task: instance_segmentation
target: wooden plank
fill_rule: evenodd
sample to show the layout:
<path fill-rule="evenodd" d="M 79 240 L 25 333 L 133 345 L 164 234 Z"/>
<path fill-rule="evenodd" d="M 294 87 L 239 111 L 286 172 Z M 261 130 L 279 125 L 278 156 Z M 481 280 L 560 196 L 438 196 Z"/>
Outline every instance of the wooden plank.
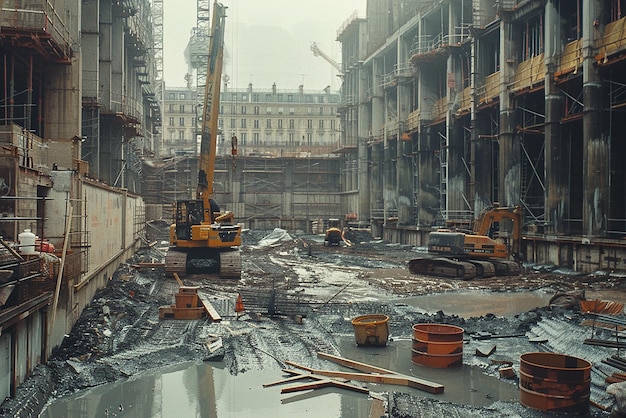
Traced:
<path fill-rule="evenodd" d="M 353 380 L 373 383 L 397 385 L 405 386 L 414 388 L 434 394 L 443 393 L 444 389 L 443 385 L 410 376 L 399 374 L 383 374 L 361 373 L 348 372 L 325 370 L 314 369 L 299 365 L 295 363 L 286 361 L 285 363 L 308 371 L 314 374 L 328 377 L 341 378 L 348 380 Z"/>
<path fill-rule="evenodd" d="M 222 318 L 216 310 L 212 305 L 206 296 L 202 294 L 198 294 L 198 296 L 202 304 L 206 310 L 208 314 L 214 322 L 220 322 Z"/>
<path fill-rule="evenodd" d="M 155 263 L 142 262 L 138 262 L 140 263 L 136 263 L 132 264 L 132 267 L 135 268 L 139 269 L 144 268 L 158 268 L 165 267 L 165 263 L 159 263 L 153 262 Z"/>
<path fill-rule="evenodd" d="M 317 352 L 318 358 L 325 359 L 338 364 L 367 373 L 392 374 L 399 374 L 393 371 L 363 363 L 321 352 Z"/>
<path fill-rule="evenodd" d="M 184 285 L 178 274 L 179 273 L 174 272 L 173 275 L 175 279 L 179 285 L 180 286 L 184 286 Z"/>
<path fill-rule="evenodd" d="M 311 377 L 305 374 L 297 374 L 278 381 L 268 383 L 261 385 L 264 387 L 269 387 L 292 382 L 299 380 L 306 379 L 307 379 Z"/>
<path fill-rule="evenodd" d="M 289 393 L 307 390 L 312 390 L 316 389 L 329 387 L 331 386 L 356 392 L 360 393 L 369 394 L 369 389 L 362 387 L 342 382 L 332 379 L 323 379 L 308 383 L 286 387 L 281 389 L 281 393 Z"/>

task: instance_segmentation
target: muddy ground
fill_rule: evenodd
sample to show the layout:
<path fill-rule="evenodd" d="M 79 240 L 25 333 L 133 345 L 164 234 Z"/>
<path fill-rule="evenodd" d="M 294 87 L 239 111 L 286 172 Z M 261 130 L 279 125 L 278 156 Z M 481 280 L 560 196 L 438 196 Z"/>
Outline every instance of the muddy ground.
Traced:
<path fill-rule="evenodd" d="M 591 399 L 607 410 L 591 406 L 588 416 L 608 416 L 614 398 L 606 393 L 605 376 L 620 371 L 601 362 L 616 353 L 615 349 L 581 344 L 592 332 L 585 322 L 589 318 L 578 311 L 576 297 L 626 301 L 626 278 L 603 271 L 592 275 L 578 275 L 537 266 L 527 266 L 524 275 L 467 281 L 412 275 L 406 267 L 406 262 L 417 254 L 420 249 L 373 240 L 366 232 L 353 231 L 349 236 L 353 246 L 325 247 L 322 237 L 300 234 L 282 235 L 283 240 L 261 243 L 270 231 L 247 231 L 242 248 L 243 271 L 242 280 L 221 280 L 213 275 L 197 275 L 184 278 L 184 285 L 196 286 L 209 298 L 224 320 L 220 323 L 204 319 L 190 321 L 158 320 L 159 306 L 171 305 L 179 284 L 159 268 L 145 267 L 146 263 L 162 263 L 163 245 L 157 227 L 152 227 L 144 248 L 118 270 L 107 287 L 98 292 L 73 329 L 47 364 L 40 366 L 19 390 L 16 398 L 4 402 L 0 409 L 1 416 L 12 416 L 24 399 L 49 387 L 53 398 L 134 375 L 146 370 L 188 361 L 220 361 L 234 375 L 251 370 L 279 370 L 285 367 L 284 359 L 318 369 L 328 369 L 329 365 L 316 357 L 319 351 L 341 356 L 337 339 L 355 334 L 350 318 L 373 313 L 389 315 L 389 337 L 410 336 L 412 324 L 423 322 L 452 324 L 464 328 L 467 342 L 462 361 L 479 368 L 486 374 L 499 377 L 500 364 L 474 355 L 472 335 L 478 332 L 497 334 L 525 334 L 528 339 L 499 339 L 498 358 L 511 361 L 514 370 L 519 370 L 519 355 L 524 352 L 550 351 L 584 358 L 592 363 Z M 555 304 L 506 318 L 488 314 L 468 319 L 444 314 L 445 308 L 429 313 L 398 300 L 403 297 L 461 290 L 484 290 L 494 292 L 511 292 L 538 289 L 567 295 L 554 298 Z M 497 402 L 481 409 L 400 392 L 384 392 L 387 417 L 450 416 L 537 417 L 546 415 L 515 403 Z M 238 315 L 235 311 L 235 300 L 241 294 L 246 311 Z M 223 347 L 213 351 L 207 345 L 221 337 Z M 610 330 L 596 329 L 596 338 L 610 338 Z M 535 337 L 545 337 L 545 342 L 538 344 L 530 341 Z M 517 375 L 507 380 L 509 384 L 518 385 Z"/>

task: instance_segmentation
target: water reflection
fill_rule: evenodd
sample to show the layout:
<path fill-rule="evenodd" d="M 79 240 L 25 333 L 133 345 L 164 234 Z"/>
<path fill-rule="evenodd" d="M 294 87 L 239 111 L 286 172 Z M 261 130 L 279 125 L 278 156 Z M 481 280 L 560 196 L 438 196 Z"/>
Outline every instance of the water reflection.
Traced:
<path fill-rule="evenodd" d="M 457 315 L 464 318 L 479 317 L 491 312 L 497 316 L 509 317 L 539 307 L 546 306 L 553 294 L 539 291 L 525 292 L 460 292 L 439 293 L 400 299 L 400 302 L 419 308 L 427 312 L 433 313 L 441 310 L 447 315 Z"/>
<path fill-rule="evenodd" d="M 366 395 L 330 388 L 281 395 L 280 390 L 287 385 L 280 385 L 264 388 L 263 384 L 279 381 L 285 378 L 280 370 L 262 371 L 250 371 L 233 376 L 225 369 L 206 363 L 187 363 L 174 367 L 154 370 L 130 379 L 93 388 L 55 401 L 41 414 L 42 418 L 136 417 L 141 418 L 202 417 L 237 418 L 256 417 L 359 418 L 369 415 L 371 402 Z M 365 384 L 372 392 L 401 391 L 420 397 L 427 397 L 474 406 L 487 406 L 498 400 L 516 402 L 520 392 L 516 385 L 485 375 L 479 369 L 466 365 L 457 369 L 435 369 L 413 364 L 410 359 L 410 341 L 393 341 L 383 348 L 360 348 L 355 345 L 354 338 L 342 337 L 340 341 L 340 349 L 344 357 L 445 385 L 445 391 L 441 394 L 431 394 L 408 387 L 376 384 Z M 328 369 L 335 368 L 329 363 Z"/>

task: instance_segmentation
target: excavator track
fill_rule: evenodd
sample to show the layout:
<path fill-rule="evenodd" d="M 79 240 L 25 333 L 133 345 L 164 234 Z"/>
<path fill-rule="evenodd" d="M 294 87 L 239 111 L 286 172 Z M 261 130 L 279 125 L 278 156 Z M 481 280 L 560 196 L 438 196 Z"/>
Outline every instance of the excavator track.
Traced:
<path fill-rule="evenodd" d="M 496 276 L 496 267 L 493 262 L 482 260 L 475 260 L 471 259 L 466 261 L 475 266 L 476 270 L 476 278 L 487 278 L 491 277 Z"/>
<path fill-rule="evenodd" d="M 239 249 L 228 249 L 220 252 L 220 277 L 230 279 L 241 279 L 241 274 L 242 266 L 241 253 Z"/>
<path fill-rule="evenodd" d="M 165 258 L 165 271 L 166 275 L 171 276 L 176 273 L 181 277 L 186 276 L 186 268 L 187 256 L 186 252 L 179 251 L 169 248 Z"/>
<path fill-rule="evenodd" d="M 221 278 L 230 279 L 240 279 L 242 266 L 241 254 L 239 249 L 229 249 L 220 250 L 219 255 L 219 263 L 220 267 L 219 274 Z M 167 275 L 171 276 L 175 273 L 182 277 L 186 276 L 187 272 L 187 253 L 182 251 L 174 250 L 170 248 L 165 259 L 165 271 Z"/>
<path fill-rule="evenodd" d="M 423 257 L 409 260 L 408 267 L 413 274 L 420 274 L 433 275 L 445 277 L 458 278 L 465 280 L 469 280 L 476 277 L 476 268 L 472 263 L 445 258 L 437 257 L 438 258 Z"/>
<path fill-rule="evenodd" d="M 520 264 L 514 261 L 510 260 L 493 260 L 492 263 L 494 264 L 497 276 L 501 276 L 518 275 L 522 273 L 522 270 Z"/>

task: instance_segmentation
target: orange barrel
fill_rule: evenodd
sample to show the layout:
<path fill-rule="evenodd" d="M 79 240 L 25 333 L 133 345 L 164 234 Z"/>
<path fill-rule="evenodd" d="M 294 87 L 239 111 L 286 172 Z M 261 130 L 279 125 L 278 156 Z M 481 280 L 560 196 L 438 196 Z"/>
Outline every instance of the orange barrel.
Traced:
<path fill-rule="evenodd" d="M 439 324 L 424 323 L 413 325 L 412 362 L 418 364 L 435 368 L 447 368 L 458 367 L 462 365 L 463 355 L 463 339 L 464 329 L 453 325 Z"/>
<path fill-rule="evenodd" d="M 567 355 L 544 352 L 533 352 L 520 355 L 520 400 L 523 405 L 542 411 L 586 413 L 589 408 L 591 372 L 592 364 L 586 360 Z"/>
<path fill-rule="evenodd" d="M 387 343 L 389 333 L 388 328 L 388 322 L 389 318 L 387 315 L 379 314 L 372 314 L 355 317 L 352 321 L 352 323 L 355 333 L 356 344 L 360 346 L 364 345 L 385 346 Z"/>

